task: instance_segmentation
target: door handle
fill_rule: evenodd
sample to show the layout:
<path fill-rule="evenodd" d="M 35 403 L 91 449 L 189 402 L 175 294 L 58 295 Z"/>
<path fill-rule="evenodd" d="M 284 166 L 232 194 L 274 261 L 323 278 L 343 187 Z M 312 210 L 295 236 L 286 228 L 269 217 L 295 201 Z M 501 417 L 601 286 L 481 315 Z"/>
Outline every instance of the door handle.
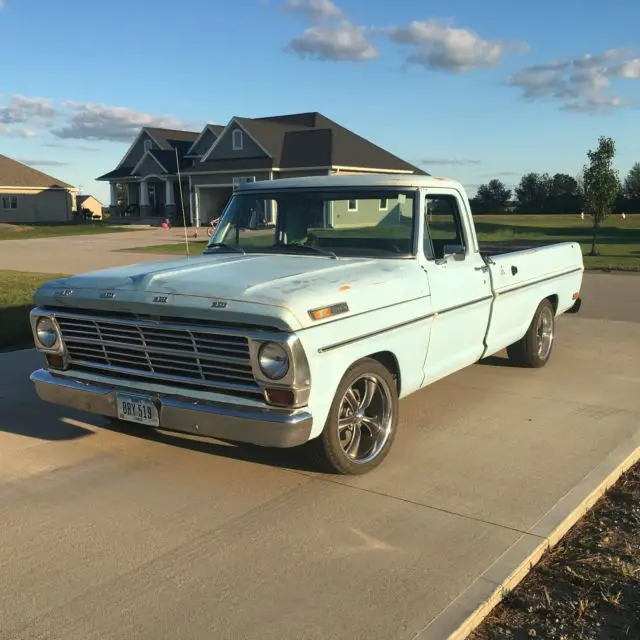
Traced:
<path fill-rule="evenodd" d="M 477 271 L 486 272 L 489 270 L 488 266 L 484 265 L 486 266 L 476 266 L 475 269 Z"/>

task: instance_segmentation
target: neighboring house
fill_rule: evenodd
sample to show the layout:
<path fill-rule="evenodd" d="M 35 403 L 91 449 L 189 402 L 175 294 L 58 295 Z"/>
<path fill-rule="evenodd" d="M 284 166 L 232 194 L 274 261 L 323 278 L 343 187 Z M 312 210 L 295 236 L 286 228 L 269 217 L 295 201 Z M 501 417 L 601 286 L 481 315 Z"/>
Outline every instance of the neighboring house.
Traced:
<path fill-rule="evenodd" d="M 20 224 L 64 222 L 72 220 L 76 204 L 77 188 L 22 163 L 0 154 L 0 222 Z"/>
<path fill-rule="evenodd" d="M 211 219 L 219 216 L 237 184 L 244 181 L 268 180 L 298 176 L 328 175 L 334 173 L 370 173 L 425 174 L 421 170 L 333 121 L 319 113 L 314 112 L 259 118 L 233 117 L 226 126 L 208 124 L 201 132 L 177 131 L 153 128 L 143 128 L 116 169 L 96 179 L 111 182 L 111 219 L 117 221 L 121 215 L 150 219 L 167 216 L 181 218 L 183 206 L 187 224 L 204 225 Z M 127 203 L 118 203 L 118 184 L 126 184 Z"/>
<path fill-rule="evenodd" d="M 103 206 L 101 202 L 91 195 L 78 195 L 76 199 L 78 215 L 86 214 L 86 217 L 96 220 L 101 220 L 103 216 L 102 214 Z"/>

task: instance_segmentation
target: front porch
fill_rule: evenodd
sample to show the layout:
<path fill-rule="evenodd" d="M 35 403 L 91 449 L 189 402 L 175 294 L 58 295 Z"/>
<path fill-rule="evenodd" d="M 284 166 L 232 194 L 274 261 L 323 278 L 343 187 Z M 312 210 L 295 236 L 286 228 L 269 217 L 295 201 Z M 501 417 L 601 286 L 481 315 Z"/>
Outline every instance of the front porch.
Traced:
<path fill-rule="evenodd" d="M 184 219 L 188 227 L 191 223 L 190 201 L 189 194 L 189 183 L 186 179 L 179 182 L 175 177 L 159 178 L 154 177 L 137 180 L 110 182 L 110 222 L 120 224 L 143 224 L 158 225 L 166 218 L 170 220 L 173 225 L 183 226 L 183 206 L 184 208 Z"/>

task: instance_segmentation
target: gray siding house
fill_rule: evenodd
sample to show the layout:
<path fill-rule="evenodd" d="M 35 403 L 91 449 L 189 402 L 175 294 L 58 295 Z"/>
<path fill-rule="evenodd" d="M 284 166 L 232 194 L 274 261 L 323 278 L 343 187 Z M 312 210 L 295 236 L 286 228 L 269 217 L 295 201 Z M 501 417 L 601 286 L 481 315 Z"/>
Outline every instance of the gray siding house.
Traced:
<path fill-rule="evenodd" d="M 200 226 L 219 216 L 237 185 L 242 182 L 341 173 L 377 173 L 424 174 L 423 171 L 317 112 L 259 118 L 233 117 L 226 126 L 207 124 L 200 133 L 143 127 L 117 168 L 96 179 L 109 182 L 111 186 L 111 220 L 151 222 L 168 216 L 181 224 L 183 212 L 186 224 Z"/>

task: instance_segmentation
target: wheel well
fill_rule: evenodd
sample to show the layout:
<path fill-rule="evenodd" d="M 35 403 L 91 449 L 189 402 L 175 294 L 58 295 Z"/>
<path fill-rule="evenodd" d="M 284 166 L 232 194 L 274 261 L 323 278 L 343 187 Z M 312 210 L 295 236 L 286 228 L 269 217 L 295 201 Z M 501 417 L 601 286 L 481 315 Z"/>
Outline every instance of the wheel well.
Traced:
<path fill-rule="evenodd" d="M 548 299 L 552 305 L 553 306 L 554 314 L 557 313 L 558 307 L 559 302 L 558 295 L 554 294 L 555 295 L 548 296 L 547 300 Z"/>
<path fill-rule="evenodd" d="M 368 355 L 368 357 L 377 361 L 385 367 L 392 375 L 396 381 L 398 394 L 400 394 L 401 388 L 401 380 L 400 371 L 397 359 L 393 353 L 389 351 L 383 351 Z"/>

